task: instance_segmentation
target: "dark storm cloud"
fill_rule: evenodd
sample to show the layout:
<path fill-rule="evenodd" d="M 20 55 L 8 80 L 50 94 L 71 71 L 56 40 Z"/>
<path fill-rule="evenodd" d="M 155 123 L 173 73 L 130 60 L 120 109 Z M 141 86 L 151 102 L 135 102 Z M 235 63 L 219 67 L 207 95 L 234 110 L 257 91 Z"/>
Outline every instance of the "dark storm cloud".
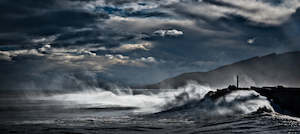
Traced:
<path fill-rule="evenodd" d="M 162 12 L 153 10 L 147 10 L 147 9 L 135 11 L 132 9 L 131 8 L 127 9 L 123 9 L 115 7 L 111 7 L 107 6 L 105 7 L 98 7 L 97 6 L 96 11 L 104 12 L 110 14 L 112 14 L 125 17 L 169 17 L 171 16 L 166 13 Z"/>
<path fill-rule="evenodd" d="M 17 43 L 21 44 L 30 43 L 30 39 L 33 37 L 46 36 L 64 33 L 67 28 L 81 28 L 97 22 L 102 19 L 107 19 L 110 17 L 106 14 L 100 13 L 94 13 L 90 12 L 77 8 L 72 8 L 70 1 L 64 0 L 61 1 L 51 0 L 45 2 L 39 1 L 31 1 L 33 0 L 25 1 L 13 1 L 5 0 L 1 2 L 1 13 L 0 17 L 1 21 L 0 23 L 1 33 L 1 45 L 10 44 L 12 43 L 17 44 Z M 16 40 L 12 41 L 12 39 L 6 37 L 7 34 L 15 34 Z"/>
<path fill-rule="evenodd" d="M 45 83 L 49 82 L 49 88 L 81 88 L 85 85 L 100 86 L 99 81 L 119 81 L 123 83 L 137 84 L 152 83 L 184 72 L 199 71 L 207 71 L 222 65 L 259 55 L 263 55 L 273 52 L 282 52 L 300 49 L 298 44 L 299 24 L 299 10 L 300 2 L 296 0 L 285 1 L 279 0 L 235 0 L 120 0 L 50 0 L 46 1 L 20 0 L 1 0 L 0 5 L 0 66 L 0 80 L 4 82 L 1 88 L 18 88 L 26 86 L 30 88 L 44 88 Z M 68 86 L 69 85 L 76 85 L 76 87 Z"/>
<path fill-rule="evenodd" d="M 139 0 L 105 0 L 106 5 L 107 4 L 111 4 L 116 6 L 121 5 L 128 3 L 134 3 L 138 1 Z"/>
<path fill-rule="evenodd" d="M 4 31 L 9 32 L 22 32 L 34 35 L 49 35 L 56 34 L 61 32 L 67 27 L 74 27 L 76 28 L 83 27 L 101 17 L 102 18 L 108 18 L 108 16 L 104 15 L 100 15 L 92 14 L 87 12 L 70 10 L 62 10 L 58 11 L 54 11 L 48 12 L 34 16 L 29 16 L 21 19 L 13 20 L 12 22 L 2 25 L 4 30 Z M 13 28 L 14 26 L 14 29 L 10 29 Z"/>

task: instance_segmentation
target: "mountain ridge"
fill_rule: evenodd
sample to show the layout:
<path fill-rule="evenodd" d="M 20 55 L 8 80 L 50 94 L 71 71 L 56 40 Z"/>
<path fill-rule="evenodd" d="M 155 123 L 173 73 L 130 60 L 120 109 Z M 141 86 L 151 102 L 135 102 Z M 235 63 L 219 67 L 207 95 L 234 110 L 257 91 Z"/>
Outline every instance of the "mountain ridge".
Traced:
<path fill-rule="evenodd" d="M 167 88 L 177 88 L 183 86 L 189 82 L 187 81 L 195 81 L 201 84 L 209 86 L 215 88 L 222 88 L 226 87 L 231 84 L 235 84 L 236 76 L 239 75 L 241 80 L 241 85 L 245 87 L 254 86 L 274 86 L 278 85 L 291 86 L 300 86 L 300 71 L 296 68 L 300 68 L 300 51 L 291 51 L 293 52 L 279 53 L 281 54 L 273 53 L 263 56 L 257 56 L 244 60 L 230 64 L 219 67 L 210 71 L 204 72 L 194 72 L 184 73 L 174 77 L 166 79 L 160 82 L 144 86 L 142 87 L 150 89 Z"/>

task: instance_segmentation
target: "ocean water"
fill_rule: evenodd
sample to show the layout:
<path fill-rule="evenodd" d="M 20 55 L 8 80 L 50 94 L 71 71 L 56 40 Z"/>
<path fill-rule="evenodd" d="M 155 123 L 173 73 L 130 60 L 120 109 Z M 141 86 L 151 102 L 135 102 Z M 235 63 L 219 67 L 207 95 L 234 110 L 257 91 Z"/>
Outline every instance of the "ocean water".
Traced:
<path fill-rule="evenodd" d="M 139 89 L 139 94 L 133 94 L 134 90 L 123 88 L 117 88 L 109 90 L 99 89 L 89 89 L 79 92 L 36 94 L 12 95 L 2 95 L 0 101 L 0 134 L 11 133 L 30 134 L 41 133 L 45 134 L 62 133 L 62 134 L 109 133 L 113 134 L 120 133 L 128 134 L 133 133 L 148 133 L 150 134 L 163 133 L 195 134 L 226 133 L 296 133 L 300 133 L 300 119 L 276 113 L 276 111 L 268 100 L 254 91 L 237 91 L 213 100 L 204 96 L 210 91 L 214 91 L 213 89 L 193 83 L 191 83 L 186 86 L 178 89 L 161 89 L 159 92 L 153 93 L 145 89 Z M 268 109 L 268 112 L 260 111 L 260 108 Z"/>

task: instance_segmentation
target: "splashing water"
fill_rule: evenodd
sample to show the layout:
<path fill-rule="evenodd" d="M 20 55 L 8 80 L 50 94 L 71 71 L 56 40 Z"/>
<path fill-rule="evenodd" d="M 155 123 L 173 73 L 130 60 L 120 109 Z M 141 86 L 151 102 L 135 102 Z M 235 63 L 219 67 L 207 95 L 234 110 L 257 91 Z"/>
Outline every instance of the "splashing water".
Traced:
<path fill-rule="evenodd" d="M 229 114 L 240 113 L 244 114 L 253 112 L 262 107 L 272 108 L 269 102 L 266 98 L 261 96 L 254 91 L 238 91 L 222 97 L 215 101 L 210 100 L 205 98 L 205 95 L 210 91 L 215 91 L 210 88 L 191 81 L 186 86 L 176 89 L 161 89 L 158 94 L 140 94 L 136 95 L 132 94 L 131 89 L 121 88 L 115 88 L 110 91 L 100 89 L 88 90 L 74 93 L 62 94 L 55 95 L 49 96 L 38 97 L 38 99 L 51 100 L 59 101 L 63 103 L 70 103 L 72 107 L 83 108 L 96 108 L 119 107 L 132 107 L 137 108 L 132 112 L 140 114 L 140 113 L 147 114 L 160 112 L 169 110 L 175 108 L 182 107 L 184 110 L 184 112 L 199 113 L 205 113 L 209 115 L 225 115 Z M 197 101 L 197 105 L 189 106 L 191 102 L 196 103 Z"/>
<path fill-rule="evenodd" d="M 244 91 L 240 90 L 242 91 L 237 91 L 223 97 L 217 100 L 215 103 L 218 109 L 217 112 L 221 114 L 233 114 L 231 113 L 239 112 L 245 114 L 251 113 L 256 111 L 260 108 L 262 108 L 264 107 L 274 112 L 274 110 L 269 102 L 266 97 L 261 96 L 256 92 L 252 90 L 246 91 Z"/>
<path fill-rule="evenodd" d="M 173 106 L 177 106 L 182 105 L 186 103 L 186 101 L 197 99 L 201 99 L 207 92 L 211 91 L 210 87 L 202 86 L 194 82 L 189 82 L 189 84 L 181 88 L 177 89 L 160 89 L 161 92 L 157 94 L 152 94 L 148 95 L 144 94 L 133 95 L 131 89 L 119 88 L 115 88 L 110 91 L 99 89 L 88 90 L 79 92 L 55 95 L 39 97 L 35 99 L 62 101 L 61 102 L 65 103 L 72 103 L 74 107 L 82 106 L 86 108 L 93 107 L 103 107 L 101 108 L 110 107 L 134 107 L 139 108 L 133 111 L 139 113 L 152 113 L 159 112 L 162 110 L 164 110 L 166 105 L 170 105 L 172 103 Z M 182 100 L 177 96 L 181 96 L 188 93 L 188 98 Z"/>

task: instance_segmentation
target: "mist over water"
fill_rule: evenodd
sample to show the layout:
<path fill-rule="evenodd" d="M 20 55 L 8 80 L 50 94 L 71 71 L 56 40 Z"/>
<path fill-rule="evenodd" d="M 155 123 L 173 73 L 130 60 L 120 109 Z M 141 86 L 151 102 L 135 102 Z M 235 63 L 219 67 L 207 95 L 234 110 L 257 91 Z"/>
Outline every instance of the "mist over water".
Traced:
<path fill-rule="evenodd" d="M 25 130 L 29 133 L 85 133 L 89 132 L 102 133 L 187 133 L 195 132 L 200 133 L 207 133 L 248 132 L 266 131 L 275 132 L 291 132 L 298 131 L 299 122 L 291 118 L 283 117 L 276 113 L 268 100 L 254 91 L 237 91 L 221 96 L 216 99 L 212 99 L 209 94 L 216 91 L 209 87 L 200 85 L 191 81 L 185 86 L 175 89 L 162 89 L 152 93 L 147 89 L 134 89 L 117 87 L 110 89 L 93 88 L 82 91 L 75 91 L 67 93 L 55 92 L 36 95 L 28 95 L 20 100 L 13 98 L 1 98 L 0 105 L 0 117 L 2 120 L 1 124 L 4 132 L 15 130 L 19 133 L 23 133 Z M 256 113 L 261 108 L 268 108 L 272 113 Z M 139 90 L 138 94 L 133 90 Z M 277 124 L 281 124 L 280 128 Z"/>
<path fill-rule="evenodd" d="M 70 108 L 87 109 L 92 109 L 125 108 L 132 109 L 132 114 L 150 114 L 168 111 L 185 112 L 191 113 L 191 116 L 194 116 L 193 113 L 200 114 L 207 114 L 204 116 L 226 115 L 230 115 L 238 113 L 241 114 L 247 114 L 255 111 L 260 108 L 265 107 L 274 111 L 268 100 L 254 91 L 237 91 L 222 97 L 214 101 L 210 100 L 209 98 L 205 98 L 206 93 L 216 90 L 209 87 L 200 85 L 198 83 L 191 81 L 186 86 L 176 89 L 162 89 L 157 93 L 149 93 L 133 94 L 133 89 L 116 87 L 109 90 L 105 90 L 100 88 L 90 89 L 86 89 L 85 91 L 81 91 L 69 93 L 63 93 L 48 95 L 44 95 L 29 97 L 34 100 L 47 100 L 56 101 L 66 105 Z"/>
<path fill-rule="evenodd" d="M 174 134 L 192 134 L 265 133 L 269 134 L 278 133 L 300 133 L 300 120 L 288 117 L 300 118 L 300 87 L 300 64 L 300 0 L 43 0 L 0 0 L 0 134 L 131 134 Z M 228 86 L 234 83 L 238 86 Z"/>
<path fill-rule="evenodd" d="M 133 89 L 116 87 L 109 90 L 99 88 L 91 89 L 86 89 L 85 91 L 81 91 L 70 93 L 63 93 L 48 95 L 41 95 L 28 97 L 34 100 L 52 100 L 59 101 L 65 103 L 73 104 L 74 107 L 80 106 L 84 106 L 84 108 L 95 108 L 118 107 L 131 107 L 136 108 L 135 113 L 154 113 L 159 112 L 167 108 L 166 105 L 170 107 L 178 106 L 183 105 L 188 101 L 193 100 L 198 100 L 202 98 L 208 92 L 213 90 L 208 87 L 202 86 L 194 82 L 190 82 L 187 86 L 181 88 L 175 89 L 160 89 L 160 92 L 155 94 L 154 93 L 150 93 L 133 94 Z M 188 97 L 180 99 L 178 96 L 182 96 L 184 94 L 188 94 Z M 143 90 L 142 88 L 137 90 Z"/>

